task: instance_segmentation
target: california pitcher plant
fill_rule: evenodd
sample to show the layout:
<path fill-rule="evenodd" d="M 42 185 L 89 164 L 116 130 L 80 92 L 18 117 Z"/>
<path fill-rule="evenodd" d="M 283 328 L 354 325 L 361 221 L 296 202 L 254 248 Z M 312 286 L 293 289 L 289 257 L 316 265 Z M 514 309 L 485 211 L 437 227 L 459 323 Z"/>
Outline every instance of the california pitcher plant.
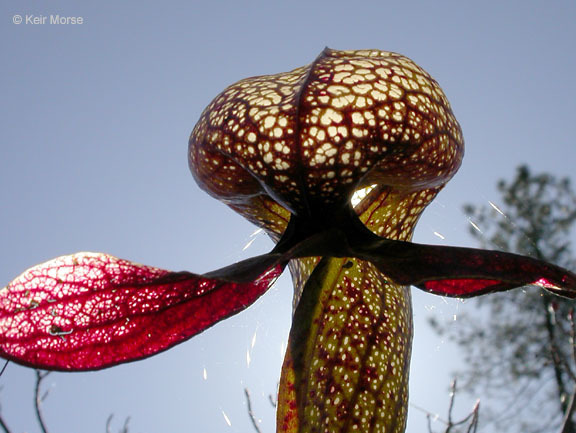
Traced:
<path fill-rule="evenodd" d="M 465 248 L 424 245 L 410 242 L 419 215 L 460 167 L 464 151 L 462 132 L 448 101 L 437 82 L 411 60 L 399 54 L 377 50 L 341 51 L 326 49 L 310 64 L 286 73 L 243 79 L 224 90 L 203 112 L 189 139 L 190 170 L 200 187 L 267 232 L 276 244 L 271 252 L 204 275 L 147 267 L 101 253 L 81 253 L 60 257 L 27 270 L 0 291 L 0 356 L 34 368 L 71 371 L 96 370 L 150 356 L 184 341 L 221 320 L 248 307 L 271 286 L 287 265 L 294 281 L 294 316 L 280 381 L 277 416 L 277 432 L 403 432 L 405 428 L 412 329 L 410 285 L 443 296 L 470 297 L 534 283 L 558 295 L 576 298 L 576 275 L 555 265 L 508 253 Z"/>

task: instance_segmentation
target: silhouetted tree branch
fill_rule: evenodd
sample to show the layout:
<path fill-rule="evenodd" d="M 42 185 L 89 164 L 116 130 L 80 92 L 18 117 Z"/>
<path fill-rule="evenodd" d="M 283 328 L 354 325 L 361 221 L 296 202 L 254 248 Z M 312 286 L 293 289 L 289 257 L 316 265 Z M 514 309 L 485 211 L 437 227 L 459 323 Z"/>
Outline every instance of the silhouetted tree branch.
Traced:
<path fill-rule="evenodd" d="M 0 416 L 0 426 L 3 430 L 6 433 L 11 433 L 10 429 L 8 428 L 1 415 Z"/>
<path fill-rule="evenodd" d="M 483 417 L 499 431 L 510 433 L 553 433 L 564 427 L 564 433 L 575 433 L 574 408 L 570 407 L 572 390 L 576 385 L 576 362 L 570 337 L 573 327 L 567 318 L 573 302 L 550 295 L 535 287 L 529 287 L 519 290 L 482 297 L 467 301 L 470 307 L 460 313 L 458 326 L 443 324 L 434 316 L 430 320 L 434 329 L 441 335 L 446 335 L 461 347 L 466 365 L 457 373 L 461 380 L 460 390 L 483 396 Z M 571 246 L 572 230 L 576 223 L 576 195 L 568 178 L 559 179 L 549 173 L 535 174 L 526 166 L 520 166 L 512 180 L 502 180 L 497 183 L 500 197 L 498 206 L 491 201 L 484 205 L 466 205 L 465 211 L 469 218 L 472 234 L 483 248 L 493 248 L 525 255 L 573 269 L 576 265 Z M 490 400 L 499 402 L 491 406 Z"/>
<path fill-rule="evenodd" d="M 8 427 L 0 411 L 0 426 L 3 430 L 6 433 L 11 433 L 11 431 Z M 0 371 L 0 377 L 2 376 L 7 367 L 9 363 L 9 361 L 6 361 Z M 0 389 L 1 391 L 1 387 Z"/>
<path fill-rule="evenodd" d="M 34 408 L 38 425 L 42 433 L 49 433 L 45 423 L 42 411 L 42 404 L 50 392 L 46 391 L 42 394 L 41 389 L 43 380 L 51 373 L 48 371 L 35 370 L 35 376 L 36 376 L 34 388 Z M 0 411 L 0 428 L 3 433 L 12 433 L 12 430 L 8 426 L 3 416 Z M 130 417 L 127 417 L 119 433 L 129 433 L 129 426 Z M 112 413 L 106 421 L 106 433 L 112 433 L 111 428 L 111 423 L 114 416 Z M 0 371 L 0 377 L 1 377 L 10 361 L 6 361 L 6 362 Z"/>
<path fill-rule="evenodd" d="M 259 427 L 258 422 L 256 418 L 252 409 L 251 400 L 250 394 L 248 389 L 246 387 L 244 390 L 246 398 L 248 414 L 254 428 L 257 433 L 262 433 Z"/>
<path fill-rule="evenodd" d="M 2 414 L 0 412 L 0 426 L 2 429 L 4 433 L 11 433 L 11 431 L 7 425 L 4 419 L 3 418 Z"/>
<path fill-rule="evenodd" d="M 562 428 L 560 433 L 569 433 L 571 429 L 570 421 L 571 421 L 575 406 L 576 406 L 576 385 L 570 398 L 562 423 Z"/>
<path fill-rule="evenodd" d="M 426 414 L 427 419 L 428 433 L 436 433 L 432 428 L 432 419 L 434 418 L 445 425 L 445 429 L 441 433 L 476 433 L 478 425 L 479 417 L 480 402 L 478 400 L 470 413 L 463 418 L 457 421 L 454 421 L 453 416 L 454 406 L 457 389 L 457 382 L 455 378 L 451 384 L 450 400 L 448 410 L 447 419 L 445 420 L 437 416 L 426 410 L 419 408 L 418 409 L 423 410 Z"/>
<path fill-rule="evenodd" d="M 110 414 L 107 419 L 106 424 L 106 433 L 112 433 L 111 427 L 111 423 L 114 416 L 114 414 Z M 130 417 L 126 417 L 124 424 L 119 433 L 128 433 L 129 431 L 128 424 L 129 426 Z"/>
<path fill-rule="evenodd" d="M 44 378 L 48 376 L 50 372 L 43 371 L 39 370 L 35 370 L 36 375 L 35 392 L 34 406 L 38 423 L 40 428 L 43 433 L 48 433 L 45 422 L 43 418 L 41 406 L 42 403 L 48 395 L 48 391 L 41 396 L 41 385 Z"/>
<path fill-rule="evenodd" d="M 570 433 L 572 426 L 572 416 L 574 412 L 576 405 L 576 384 L 573 390 L 563 418 L 562 425 L 561 433 Z M 574 319 L 574 309 L 570 309 L 568 316 L 568 320 L 570 324 L 569 340 L 572 348 L 572 359 L 576 365 L 576 325 Z M 570 368 L 569 371 L 572 378 L 575 383 L 576 380 L 573 369 Z"/>

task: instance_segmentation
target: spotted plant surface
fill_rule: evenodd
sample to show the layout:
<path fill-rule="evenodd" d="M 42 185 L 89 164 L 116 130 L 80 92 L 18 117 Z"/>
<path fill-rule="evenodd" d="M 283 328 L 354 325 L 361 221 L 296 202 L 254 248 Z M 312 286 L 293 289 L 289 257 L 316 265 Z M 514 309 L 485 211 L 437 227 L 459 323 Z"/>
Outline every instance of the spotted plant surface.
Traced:
<path fill-rule="evenodd" d="M 189 140 L 189 166 L 199 186 L 266 231 L 277 245 L 270 252 L 203 275 L 161 270 L 98 253 L 79 253 L 55 259 L 25 271 L 0 292 L 0 356 L 31 367 L 60 370 L 95 370 L 150 356 L 183 341 L 255 302 L 288 265 L 294 281 L 294 316 L 280 382 L 277 418 L 277 432 L 404 432 L 406 422 L 408 378 L 412 333 L 410 285 L 443 296 L 470 297 L 534 283 L 558 295 L 576 298 L 576 275 L 560 267 L 522 256 L 495 251 L 416 244 L 410 241 L 419 215 L 460 167 L 464 151 L 463 136 L 446 97 L 435 80 L 407 57 L 379 50 L 340 51 L 326 49 L 310 64 L 290 72 L 244 79 L 228 87 L 204 110 Z"/>
<path fill-rule="evenodd" d="M 379 51 L 341 52 L 327 50 L 311 65 L 283 74 L 245 79 L 231 86 L 215 99 L 204 112 L 191 137 L 190 159 L 192 171 L 200 185 L 216 197 L 235 203 L 245 203 L 255 196 L 264 195 L 280 204 L 292 213 L 307 216 L 325 206 L 342 206 L 357 188 L 374 184 L 386 185 L 405 192 L 440 186 L 452 176 L 459 166 L 463 155 L 463 142 L 460 128 L 440 87 L 428 74 L 407 58 L 397 54 Z M 421 197 L 420 208 L 425 207 L 426 199 Z"/>

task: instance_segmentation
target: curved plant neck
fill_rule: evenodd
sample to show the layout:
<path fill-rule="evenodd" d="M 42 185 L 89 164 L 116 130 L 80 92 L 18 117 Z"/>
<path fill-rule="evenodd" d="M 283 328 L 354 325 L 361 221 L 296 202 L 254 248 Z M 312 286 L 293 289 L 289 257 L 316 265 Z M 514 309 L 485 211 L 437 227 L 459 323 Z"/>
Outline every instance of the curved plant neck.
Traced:
<path fill-rule="evenodd" d="M 306 248 L 296 254 L 302 257 L 315 256 L 345 257 L 354 255 L 354 251 L 358 247 L 383 239 L 370 231 L 360 220 L 351 205 L 340 207 L 328 207 L 323 211 L 304 218 L 293 214 L 283 235 L 273 250 L 274 253 L 284 253 L 306 240 L 318 239 L 315 241 L 305 242 Z"/>

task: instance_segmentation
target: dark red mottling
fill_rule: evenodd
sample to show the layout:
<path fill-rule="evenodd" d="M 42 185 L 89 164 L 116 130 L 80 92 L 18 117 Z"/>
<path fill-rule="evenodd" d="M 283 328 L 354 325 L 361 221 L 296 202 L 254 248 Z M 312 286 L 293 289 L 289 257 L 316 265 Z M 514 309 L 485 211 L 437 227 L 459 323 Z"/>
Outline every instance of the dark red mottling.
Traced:
<path fill-rule="evenodd" d="M 464 152 L 463 134 L 447 99 L 437 82 L 410 59 L 395 53 L 378 50 L 340 51 L 326 49 L 310 64 L 285 73 L 247 78 L 228 87 L 205 109 L 191 135 L 188 154 L 191 171 L 199 186 L 263 229 L 278 243 L 272 252 L 204 275 L 168 271 L 136 264 L 104 254 L 82 253 L 61 257 L 30 269 L 0 291 L 0 356 L 32 367 L 60 370 L 92 370 L 144 358 L 183 341 L 250 305 L 271 286 L 289 260 L 295 288 L 293 322 L 279 387 L 277 431 L 283 433 L 404 432 L 408 405 L 408 376 L 412 335 L 412 317 L 409 284 L 443 296 L 469 297 L 534 283 L 558 295 L 576 298 L 576 275 L 564 269 L 526 257 L 493 251 L 414 244 L 410 242 L 418 217 L 460 167 Z"/>

